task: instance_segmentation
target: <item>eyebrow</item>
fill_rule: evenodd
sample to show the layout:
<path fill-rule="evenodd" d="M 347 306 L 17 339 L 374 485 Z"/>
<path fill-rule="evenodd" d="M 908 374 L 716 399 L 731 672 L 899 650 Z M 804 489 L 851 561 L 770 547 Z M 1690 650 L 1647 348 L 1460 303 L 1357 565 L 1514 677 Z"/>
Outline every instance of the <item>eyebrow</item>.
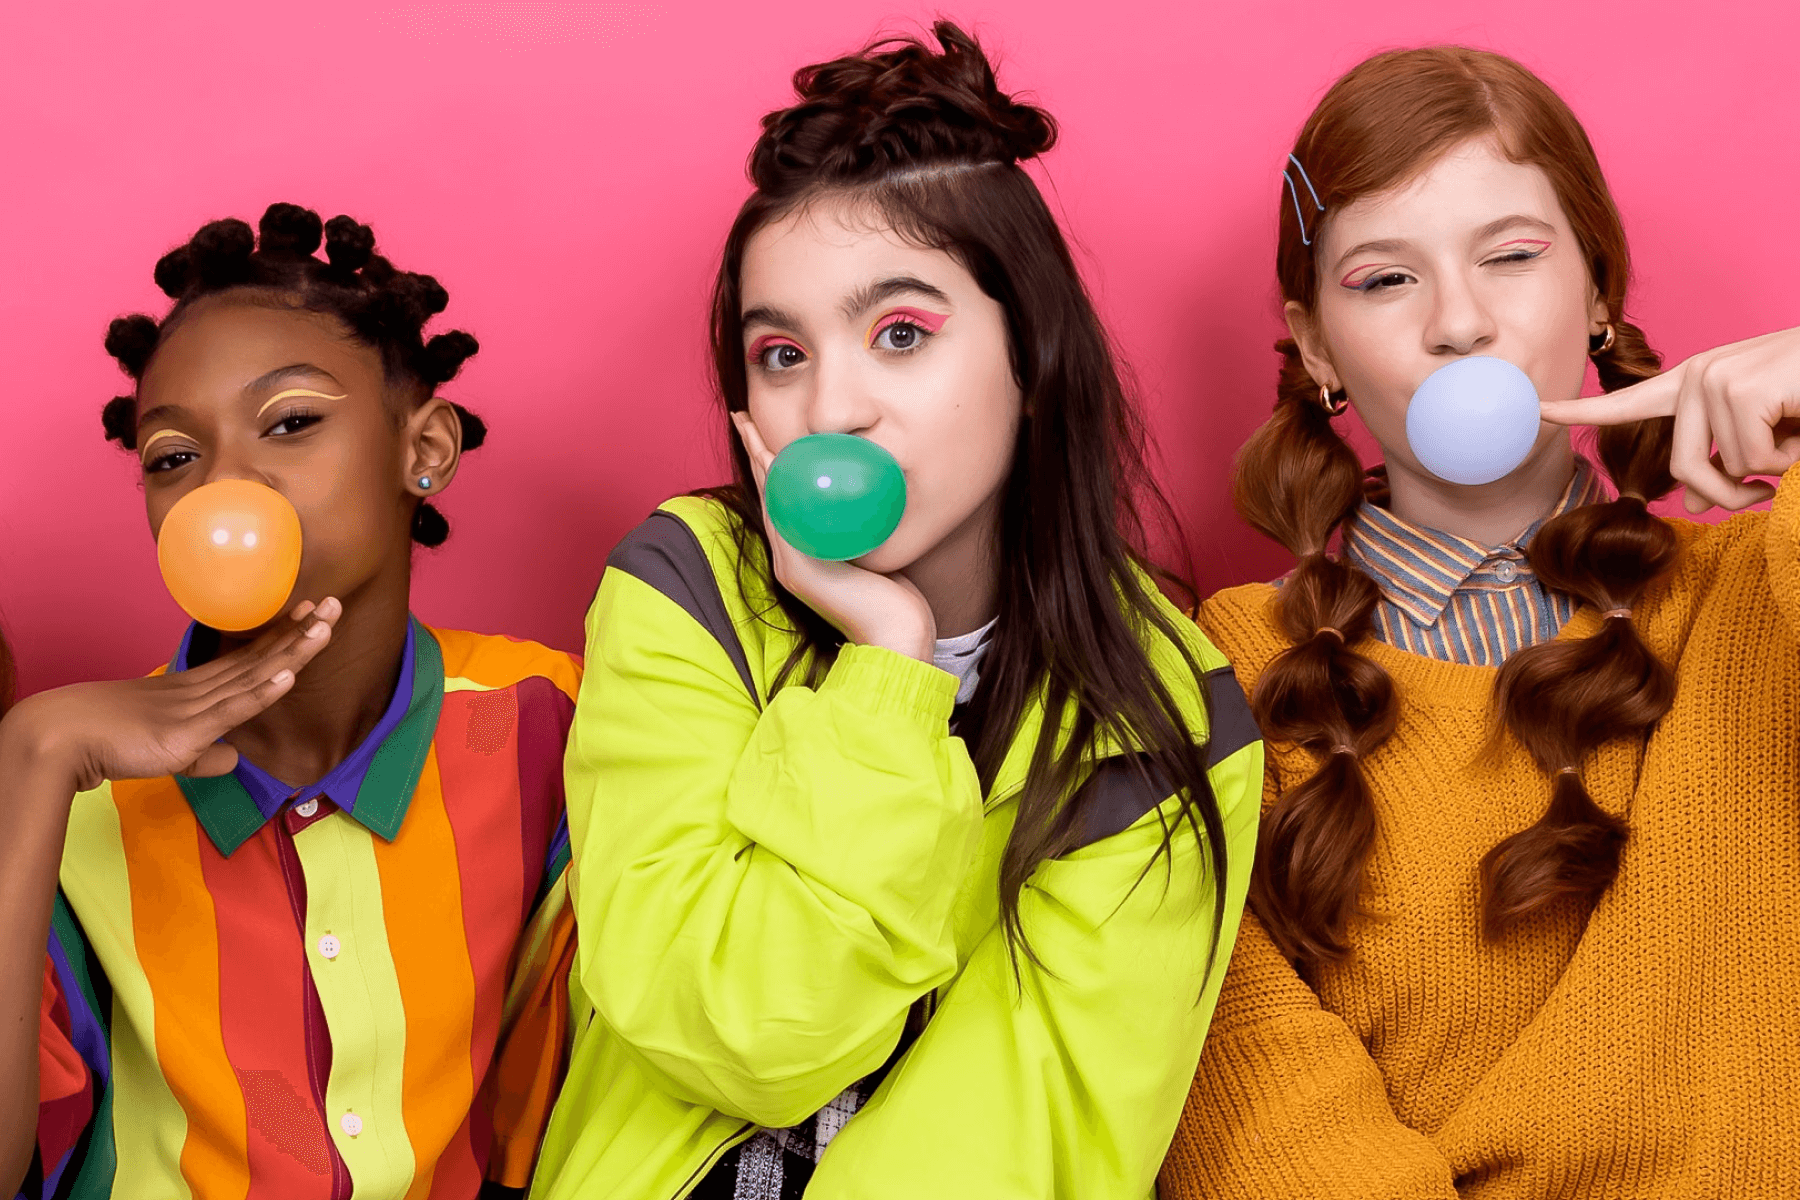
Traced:
<path fill-rule="evenodd" d="M 344 385 L 328 371 L 316 365 L 308 363 L 295 363 L 272 370 L 244 385 L 241 390 L 242 394 L 249 395 L 293 378 L 304 376 L 324 377 L 340 388 Z"/>
<path fill-rule="evenodd" d="M 1473 241 L 1485 241 L 1515 227 L 1520 227 L 1554 233 L 1554 227 L 1541 219 L 1523 214 L 1511 214 L 1492 221 L 1474 231 Z M 1337 268 L 1341 269 L 1351 258 L 1366 254 L 1387 254 L 1410 248 L 1411 243 L 1404 239 L 1384 239 L 1361 243 L 1344 252 L 1338 259 Z"/>
<path fill-rule="evenodd" d="M 923 296 L 948 305 L 950 300 L 947 294 L 933 285 L 912 276 L 892 276 L 874 282 L 849 295 L 840 305 L 840 310 L 848 320 L 854 321 L 877 305 L 898 295 L 911 294 Z"/>
<path fill-rule="evenodd" d="M 759 324 L 788 329 L 798 329 L 801 324 L 797 317 L 787 311 L 771 305 L 760 305 L 744 311 L 741 320 L 741 325 L 746 328 Z"/>

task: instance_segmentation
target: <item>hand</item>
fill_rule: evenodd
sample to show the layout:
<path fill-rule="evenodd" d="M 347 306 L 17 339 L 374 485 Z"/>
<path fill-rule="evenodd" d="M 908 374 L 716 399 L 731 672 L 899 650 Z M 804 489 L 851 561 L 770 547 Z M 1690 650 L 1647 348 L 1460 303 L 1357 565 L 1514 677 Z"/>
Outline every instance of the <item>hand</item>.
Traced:
<path fill-rule="evenodd" d="M 29 697 L 8 713 L 3 729 L 21 739 L 36 757 L 67 775 L 73 792 L 88 790 L 108 779 L 152 778 L 177 773 L 196 777 L 228 774 L 237 764 L 237 751 L 218 739 L 267 709 L 292 688 L 295 676 L 329 642 L 333 625 L 343 610 L 340 602 L 330 597 L 316 606 L 307 601 L 291 611 L 289 619 L 242 648 L 186 671 L 136 679 L 71 685 Z"/>
<path fill-rule="evenodd" d="M 1542 419 L 1560 425 L 1613 425 L 1657 417 L 1675 417 L 1671 472 L 1686 488 L 1683 504 L 1696 515 L 1715 505 L 1735 511 L 1774 496 L 1775 486 L 1748 477 L 1781 475 L 1800 458 L 1800 329 L 1791 329 L 1719 347 L 1693 357 L 1653 379 L 1605 395 L 1541 404 Z"/>
<path fill-rule="evenodd" d="M 921 591 L 901 574 L 884 575 L 844 562 L 823 561 L 801 553 L 783 539 L 769 519 L 766 504 L 766 474 L 774 455 L 767 449 L 747 412 L 736 412 L 731 416 L 745 445 L 764 505 L 764 522 L 775 575 L 782 585 L 831 623 L 853 643 L 879 646 L 931 663 L 936 634 L 935 617 Z"/>

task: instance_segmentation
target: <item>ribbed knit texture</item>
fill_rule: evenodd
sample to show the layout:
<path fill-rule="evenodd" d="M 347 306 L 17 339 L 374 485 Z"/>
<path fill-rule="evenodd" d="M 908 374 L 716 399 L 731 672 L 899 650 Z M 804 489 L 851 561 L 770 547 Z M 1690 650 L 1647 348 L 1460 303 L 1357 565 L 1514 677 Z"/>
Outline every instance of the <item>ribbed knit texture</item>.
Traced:
<path fill-rule="evenodd" d="M 1400 693 L 1398 730 L 1364 765 L 1375 795 L 1379 835 L 1362 896 L 1373 917 L 1351 926 L 1352 957 L 1302 979 L 1247 914 L 1194 1086 L 1161 1179 L 1161 1197 L 1525 1200 L 1673 1200 L 1800 1196 L 1800 639 L 1800 468 L 1793 470 L 1769 514 L 1744 514 L 1715 527 L 1680 523 L 1681 564 L 1640 603 L 1636 623 L 1653 650 L 1678 668 L 1678 698 L 1646 745 L 1608 745 L 1584 771 L 1595 800 L 1631 825 L 1620 874 L 1590 917 L 1570 907 L 1541 914 L 1494 944 L 1479 937 L 1478 862 L 1492 846 L 1542 813 L 1550 782 L 1512 742 L 1494 762 L 1483 759 L 1495 669 L 1438 662 L 1366 640 L 1356 647 L 1390 672 Z M 1222 592 L 1203 607 L 1201 621 L 1249 689 L 1286 643 L 1269 617 L 1274 589 L 1255 584 Z M 1267 803 L 1316 769 L 1310 753 L 1271 742 Z M 1597 628 L 1597 614 L 1584 607 L 1559 636 L 1582 637 Z"/>

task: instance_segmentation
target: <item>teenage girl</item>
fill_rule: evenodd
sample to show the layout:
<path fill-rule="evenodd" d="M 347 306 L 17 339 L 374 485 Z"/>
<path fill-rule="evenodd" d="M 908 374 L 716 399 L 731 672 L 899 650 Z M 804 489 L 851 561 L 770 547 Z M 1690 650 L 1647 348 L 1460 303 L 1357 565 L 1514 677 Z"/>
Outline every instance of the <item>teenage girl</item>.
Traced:
<path fill-rule="evenodd" d="M 1021 163 L 1052 146 L 1051 118 L 1001 92 L 980 47 L 953 24 L 937 24 L 938 48 L 903 39 L 797 72 L 797 104 L 766 116 L 748 168 L 755 187 L 728 235 L 712 314 L 716 377 L 731 424 L 732 485 L 668 502 L 614 550 L 587 621 L 589 655 L 568 761 L 583 1020 L 533 1191 L 542 1198 L 1016 1197 L 1149 1198 L 1203 1038 L 1246 886 L 1262 772 L 1260 744 L 1225 661 L 1158 589 L 1133 514 L 1148 493 L 1140 431 L 1062 234 Z M 807 559 L 771 529 L 758 496 L 773 455 L 803 434 L 857 434 L 891 451 L 907 475 L 907 511 L 890 540 L 852 563 Z"/>
<path fill-rule="evenodd" d="M 36 1197 L 475 1197 L 485 1182 L 523 1187 L 547 1111 L 561 1041 L 553 974 L 534 981 L 514 969 L 520 956 L 548 968 L 568 944 L 548 926 L 521 948 L 527 923 L 555 915 L 565 850 L 560 761 L 579 677 L 573 657 L 516 640 L 427 628 L 408 613 L 413 546 L 441 544 L 449 528 L 432 504 L 485 433 L 481 421 L 437 393 L 477 346 L 467 333 L 421 334 L 449 298 L 433 278 L 394 269 L 363 224 L 278 203 L 259 222 L 213 221 L 156 264 L 155 279 L 175 303 L 166 316 L 115 320 L 105 342 L 136 386 L 104 408 L 105 432 L 138 456 L 152 533 L 179 499 L 214 480 L 255 480 L 283 494 L 299 513 L 304 545 L 292 611 L 241 636 L 191 625 L 164 671 L 148 678 L 70 686 L 24 699 L 0 723 L 0 962 L 0 1194 Z"/>
<path fill-rule="evenodd" d="M 1275 411 L 1242 452 L 1235 486 L 1240 512 L 1300 560 L 1281 585 L 1231 588 L 1204 605 L 1201 624 L 1237 663 L 1273 749 L 1253 901 L 1163 1184 L 1166 1197 L 1693 1198 L 1800 1195 L 1800 485 L 1771 486 L 1800 456 L 1800 336 L 1787 332 L 1707 353 L 1668 371 L 1625 311 L 1631 276 L 1624 232 L 1589 140 L 1567 106 L 1530 72 L 1500 55 L 1452 47 L 1385 53 L 1338 80 L 1304 126 L 1287 166 L 1277 265 L 1289 325 Z M 1434 369 L 1468 355 L 1499 356 L 1527 372 L 1542 398 L 1545 423 L 1527 460 L 1503 480 L 1473 488 L 1442 482 L 1420 466 L 1404 435 L 1408 398 Z M 1775 498 L 1773 508 L 1711 526 L 1656 518 L 1645 507 L 1683 482 L 1690 513 Z M 1352 405 L 1380 445 L 1387 470 L 1365 500 L 1363 470 L 1331 422 Z M 1592 463 L 1570 445 L 1571 424 L 1600 425 Z M 1609 396 L 1577 400 L 1590 362 Z"/>

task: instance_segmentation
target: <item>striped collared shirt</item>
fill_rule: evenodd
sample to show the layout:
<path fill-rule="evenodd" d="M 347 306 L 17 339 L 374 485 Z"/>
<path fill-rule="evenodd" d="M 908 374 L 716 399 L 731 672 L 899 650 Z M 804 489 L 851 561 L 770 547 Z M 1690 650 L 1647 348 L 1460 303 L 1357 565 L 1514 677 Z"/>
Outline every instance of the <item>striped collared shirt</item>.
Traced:
<path fill-rule="evenodd" d="M 369 1196 L 474 1200 L 486 1181 L 523 1188 L 544 1126 L 564 1040 L 572 913 L 566 905 L 568 842 L 560 767 L 580 674 L 573 656 L 511 639 L 427 628 L 411 622 L 394 698 L 366 741 L 318 784 L 294 789 L 245 761 L 225 777 L 109 781 L 74 798 L 43 975 L 37 1151 L 20 1195 L 31 1200 L 151 1195 L 208 1199 L 351 1200 Z M 187 667 L 192 631 L 171 667 Z"/>
<path fill-rule="evenodd" d="M 1553 510 L 1509 543 L 1487 547 L 1469 539 L 1408 523 L 1384 508 L 1365 502 L 1344 532 L 1343 555 L 1377 582 L 1381 594 L 1374 620 L 1374 637 L 1395 647 L 1434 659 L 1470 665 L 1497 666 L 1516 651 L 1554 637 L 1575 612 L 1578 600 L 1540 584 L 1527 562 L 1526 548 L 1544 522 L 1571 509 L 1608 498 L 1600 478 L 1586 462 L 1579 460 L 1574 476 Z"/>

